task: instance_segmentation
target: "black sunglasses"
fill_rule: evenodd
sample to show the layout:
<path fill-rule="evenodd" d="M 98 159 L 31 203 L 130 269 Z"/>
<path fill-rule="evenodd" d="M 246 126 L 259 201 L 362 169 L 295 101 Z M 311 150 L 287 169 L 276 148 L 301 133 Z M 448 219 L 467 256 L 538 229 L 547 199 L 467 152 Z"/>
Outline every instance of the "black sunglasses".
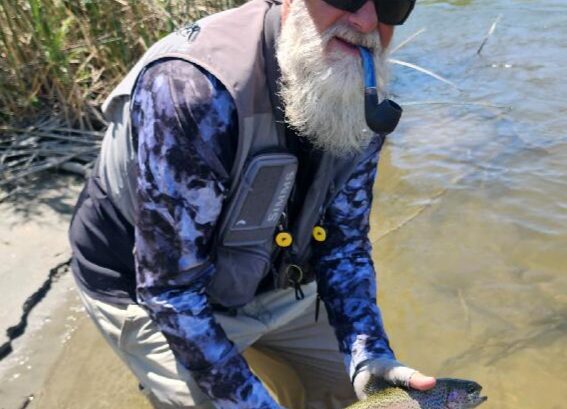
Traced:
<path fill-rule="evenodd" d="M 379 21 L 384 24 L 391 25 L 401 25 L 406 21 L 414 7 L 416 0 L 372 0 L 374 1 Z M 368 0 L 323 0 L 332 6 L 345 11 L 351 12 L 355 12 L 363 6 Z"/>

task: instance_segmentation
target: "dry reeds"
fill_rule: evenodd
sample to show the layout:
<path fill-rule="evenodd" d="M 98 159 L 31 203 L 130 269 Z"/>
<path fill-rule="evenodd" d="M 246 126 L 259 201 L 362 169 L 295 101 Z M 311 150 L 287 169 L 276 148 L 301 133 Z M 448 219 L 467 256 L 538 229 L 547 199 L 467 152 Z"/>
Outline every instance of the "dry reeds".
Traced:
<path fill-rule="evenodd" d="M 35 125 L 24 128 L 5 126 L 0 127 L 0 131 L 5 135 L 0 141 L 0 188 L 17 182 L 25 177 L 56 167 L 62 167 L 74 173 L 86 175 L 89 167 L 98 154 L 102 132 L 92 131 L 84 131 L 77 129 L 67 128 L 55 118 L 50 118 Z"/>
<path fill-rule="evenodd" d="M 83 165 L 93 158 L 99 145 L 100 131 L 105 125 L 99 109 L 105 97 L 146 49 L 159 38 L 179 27 L 211 13 L 241 4 L 244 0 L 0 0 L 0 188 L 25 175 L 66 163 L 71 158 Z M 37 118 L 50 118 L 48 122 L 42 122 Z"/>
<path fill-rule="evenodd" d="M 84 129 L 96 129 L 102 125 L 98 109 L 102 100 L 132 64 L 155 40 L 179 26 L 213 12 L 242 3 L 240 0 L 67 0 L 0 0 L 0 123 L 15 123 L 23 117 L 28 118 L 47 109 L 63 118 L 67 125 Z"/>

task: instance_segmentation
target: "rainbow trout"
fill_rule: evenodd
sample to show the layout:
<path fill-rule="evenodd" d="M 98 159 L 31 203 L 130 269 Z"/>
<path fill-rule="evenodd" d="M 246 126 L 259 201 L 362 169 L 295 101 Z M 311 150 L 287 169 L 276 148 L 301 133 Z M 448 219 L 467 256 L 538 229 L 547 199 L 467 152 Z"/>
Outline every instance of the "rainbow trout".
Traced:
<path fill-rule="evenodd" d="M 365 400 L 356 403 L 344 409 L 464 409 L 475 408 L 488 399 L 484 396 L 480 396 L 481 386 L 475 382 L 466 380 L 443 378 L 437 380 L 436 386 L 431 390 L 423 392 L 414 390 L 409 390 L 399 387 L 385 386 L 383 383 L 372 386 L 367 386 L 366 392 L 369 397 Z"/>

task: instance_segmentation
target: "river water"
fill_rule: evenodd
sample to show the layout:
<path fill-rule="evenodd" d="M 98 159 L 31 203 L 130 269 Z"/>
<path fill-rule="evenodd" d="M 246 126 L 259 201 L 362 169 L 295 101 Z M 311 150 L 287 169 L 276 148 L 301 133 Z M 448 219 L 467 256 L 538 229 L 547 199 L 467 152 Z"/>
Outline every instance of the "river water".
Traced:
<path fill-rule="evenodd" d="M 490 396 L 485 408 L 516 409 L 567 409 L 567 262 L 567 21 L 567 2 L 563 0 L 526 1 L 518 0 L 433 1 L 420 1 L 409 23 L 396 31 L 397 44 L 421 30 L 425 30 L 390 57 L 430 69 L 455 85 L 450 85 L 400 64 L 393 65 L 392 91 L 406 110 L 400 126 L 383 149 L 375 195 L 372 237 L 379 280 L 379 299 L 391 340 L 400 360 L 436 376 L 455 376 L 476 379 Z M 496 26 L 480 54 L 476 53 L 494 22 Z"/>

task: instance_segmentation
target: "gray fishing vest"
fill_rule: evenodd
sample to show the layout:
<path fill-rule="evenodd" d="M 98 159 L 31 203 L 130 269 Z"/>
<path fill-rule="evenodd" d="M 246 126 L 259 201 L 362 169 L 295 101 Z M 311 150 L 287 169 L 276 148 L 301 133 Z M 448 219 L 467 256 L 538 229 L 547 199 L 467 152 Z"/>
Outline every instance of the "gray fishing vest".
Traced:
<path fill-rule="evenodd" d="M 338 158 L 330 154 L 323 153 L 311 187 L 306 194 L 297 218 L 289 226 L 282 221 L 290 193 L 293 188 L 297 169 L 297 159 L 286 150 L 280 109 L 273 107 L 279 103 L 274 88 L 276 73 L 274 32 L 279 29 L 279 9 L 277 0 L 253 0 L 240 7 L 212 15 L 169 35 L 152 46 L 105 101 L 102 108 L 109 125 L 102 146 L 97 173 L 109 198 L 128 220 L 134 225 L 136 177 L 136 154 L 130 131 L 130 97 L 139 75 L 148 64 L 162 58 L 180 58 L 201 67 L 215 76 L 226 88 L 234 100 L 238 119 L 238 145 L 231 173 L 231 188 L 217 228 L 214 259 L 216 273 L 206 293 L 213 302 L 228 307 L 241 306 L 250 301 L 256 293 L 259 284 L 267 274 L 273 273 L 275 288 L 284 288 L 292 284 L 301 293 L 299 286 L 315 279 L 309 263 L 313 240 L 312 229 L 321 219 L 327 206 L 350 175 L 360 157 Z M 278 230 L 286 228 L 293 237 L 293 244 L 285 249 L 275 245 L 274 236 Z"/>

